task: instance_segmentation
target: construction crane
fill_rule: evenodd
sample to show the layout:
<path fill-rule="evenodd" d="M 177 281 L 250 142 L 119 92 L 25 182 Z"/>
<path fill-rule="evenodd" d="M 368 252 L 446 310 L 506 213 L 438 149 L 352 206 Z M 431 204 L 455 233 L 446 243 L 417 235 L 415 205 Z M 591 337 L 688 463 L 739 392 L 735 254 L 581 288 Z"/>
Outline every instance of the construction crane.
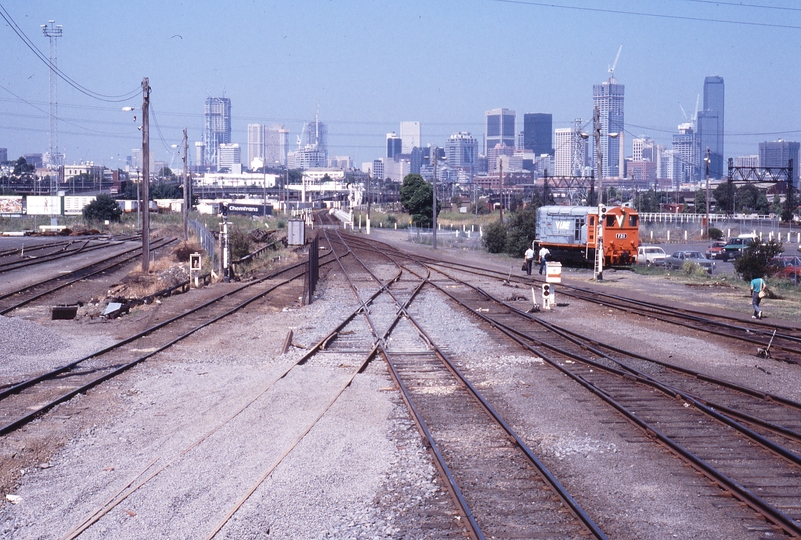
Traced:
<path fill-rule="evenodd" d="M 609 74 L 609 82 L 612 83 L 616 83 L 616 79 L 614 77 L 614 71 L 619 58 L 622 51 L 622 45 L 620 45 L 619 49 L 615 58 L 614 62 L 608 70 Z"/>

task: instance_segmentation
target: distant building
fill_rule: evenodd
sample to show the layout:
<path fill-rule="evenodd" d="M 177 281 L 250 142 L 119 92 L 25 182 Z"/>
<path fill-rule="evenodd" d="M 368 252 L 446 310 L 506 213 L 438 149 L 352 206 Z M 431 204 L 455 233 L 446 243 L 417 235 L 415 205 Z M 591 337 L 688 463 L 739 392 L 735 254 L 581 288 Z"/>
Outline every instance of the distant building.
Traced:
<path fill-rule="evenodd" d="M 624 96 L 625 88 L 623 84 L 617 84 L 615 77 L 610 77 L 608 81 L 593 86 L 593 96 L 594 106 L 599 110 L 600 134 L 600 144 L 603 162 L 602 171 L 604 177 L 617 177 L 624 173 L 620 169 L 620 145 L 617 139 L 609 136 L 609 134 L 621 134 L 624 130 Z"/>
<path fill-rule="evenodd" d="M 319 121 L 316 116 L 314 121 L 310 121 L 305 123 L 302 133 L 300 143 L 301 148 L 305 148 L 322 152 L 327 155 L 327 142 L 328 140 L 327 125 Z"/>
<path fill-rule="evenodd" d="M 548 172 L 550 176 L 573 176 L 573 168 L 574 134 L 575 132 L 573 128 L 560 128 L 555 130 L 554 151 L 554 169 Z"/>
<path fill-rule="evenodd" d="M 23 157 L 28 165 L 32 165 L 37 168 L 43 168 L 43 155 L 40 153 L 30 153 L 28 154 L 24 154 Z"/>
<path fill-rule="evenodd" d="M 201 141 L 195 141 L 195 158 L 194 163 L 195 165 L 194 170 L 199 171 L 205 170 L 204 164 L 205 162 L 205 143 Z M 132 164 L 133 162 L 133 155 L 132 157 Z"/>
<path fill-rule="evenodd" d="M 735 157 L 733 163 L 735 167 L 760 167 L 759 155 L 750 155 L 748 156 L 743 156 Z"/>
<path fill-rule="evenodd" d="M 709 172 L 710 178 L 720 179 L 726 175 L 724 155 L 724 81 L 722 77 L 716 76 L 705 77 L 703 90 L 704 100 L 703 110 L 698 111 L 697 122 L 697 133 L 701 157 L 702 161 L 706 154 L 706 149 L 710 148 L 710 157 Z"/>
<path fill-rule="evenodd" d="M 553 142 L 553 129 L 552 114 L 544 113 L 525 113 L 523 119 L 523 148 L 533 151 L 537 155 L 547 154 L 554 155 L 555 149 Z"/>
<path fill-rule="evenodd" d="M 657 162 L 648 160 L 627 161 L 627 165 L 626 177 L 633 179 L 633 187 L 637 187 L 641 189 L 648 189 L 655 185 L 657 177 Z"/>
<path fill-rule="evenodd" d="M 478 148 L 478 141 L 468 132 L 460 132 L 450 136 L 445 146 L 445 157 L 449 165 L 454 168 L 469 168 L 474 165 L 479 153 Z"/>
<path fill-rule="evenodd" d="M 514 149 L 515 141 L 515 123 L 516 115 L 515 111 L 503 108 L 498 108 L 486 112 L 485 149 L 485 154 L 489 157 L 490 150 L 495 148 L 497 145 L 502 144 L 509 148 Z"/>
<path fill-rule="evenodd" d="M 400 137 L 402 140 L 402 146 L 401 153 L 406 154 L 410 154 L 413 148 L 421 146 L 421 126 L 419 121 L 402 121 L 400 124 Z"/>
<path fill-rule="evenodd" d="M 667 179 L 670 181 L 671 189 L 678 189 L 680 185 L 684 182 L 685 169 L 680 152 L 672 149 L 663 152 L 661 156 L 661 165 L 662 177 Z"/>
<path fill-rule="evenodd" d="M 8 153 L 7 148 L 0 148 L 0 162 L 7 162 L 8 160 Z"/>
<path fill-rule="evenodd" d="M 385 179 L 384 167 L 384 163 L 382 159 L 372 161 L 372 168 L 371 172 L 372 178 L 379 179 Z"/>
<path fill-rule="evenodd" d="M 239 143 L 223 143 L 219 145 L 218 154 L 218 170 L 227 170 L 232 173 L 239 174 L 241 173 L 241 151 Z"/>
<path fill-rule="evenodd" d="M 787 167 L 790 165 L 789 161 L 792 160 L 794 187 L 799 188 L 799 168 L 801 168 L 801 164 L 799 164 L 799 150 L 801 147 L 801 143 L 779 140 L 779 141 L 759 143 L 759 159 L 760 167 Z"/>
<path fill-rule="evenodd" d="M 335 156 L 329 159 L 328 167 L 337 169 L 348 170 L 352 168 L 352 162 L 350 156 Z"/>
<path fill-rule="evenodd" d="M 255 169 L 265 165 L 264 155 L 265 157 L 266 131 L 266 126 L 257 123 L 247 125 L 247 163 L 250 168 Z M 259 164 L 255 164 L 257 160 Z"/>
<path fill-rule="evenodd" d="M 487 160 L 489 172 L 493 172 L 498 171 L 498 157 L 503 155 L 510 156 L 514 154 L 514 147 L 505 145 L 501 143 L 490 149 L 487 156 Z"/>
<path fill-rule="evenodd" d="M 209 168 L 219 167 L 219 146 L 222 144 L 227 144 L 231 143 L 231 102 L 229 98 L 209 97 L 205 101 L 203 142 L 205 146 L 205 153 L 203 166 Z"/>
<path fill-rule="evenodd" d="M 681 179 L 679 183 L 697 183 L 700 179 L 700 146 L 691 123 L 685 123 L 678 126 L 679 133 L 672 136 L 672 148 L 680 158 L 683 171 L 681 174 Z"/>
<path fill-rule="evenodd" d="M 402 139 L 393 132 L 386 134 L 386 157 L 393 160 L 395 156 L 402 153 Z"/>

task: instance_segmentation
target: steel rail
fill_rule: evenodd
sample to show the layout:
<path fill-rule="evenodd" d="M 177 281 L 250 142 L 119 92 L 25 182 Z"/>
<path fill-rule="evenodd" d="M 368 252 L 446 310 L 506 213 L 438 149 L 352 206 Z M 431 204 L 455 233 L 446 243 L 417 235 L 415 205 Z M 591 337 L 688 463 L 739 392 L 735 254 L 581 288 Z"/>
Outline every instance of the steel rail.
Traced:
<path fill-rule="evenodd" d="M 303 262 L 277 271 L 223 294 L 192 309 L 157 324 L 143 331 L 131 336 L 82 358 L 0 391 L 0 401 L 41 382 L 54 378 L 75 368 L 84 362 L 110 352 L 167 326 L 239 292 L 307 264 Z M 153 351 L 132 361 L 117 367 L 112 371 L 85 384 L 41 406 L 20 418 L 0 428 L 0 435 L 4 435 L 26 424 L 56 405 L 73 397 L 115 376 L 184 339 L 199 330 L 232 314 L 276 289 L 305 275 L 305 270 L 274 286 L 200 325 Z"/>
<path fill-rule="evenodd" d="M 0 273 L 10 271 L 12 271 L 31 266 L 48 263 L 79 254 L 83 254 L 102 249 L 107 249 L 113 246 L 120 245 L 122 242 L 100 244 L 89 246 L 89 240 L 85 240 L 83 244 L 76 249 L 68 250 L 69 244 L 63 249 L 52 254 L 44 255 L 40 257 L 30 258 L 20 261 L 14 261 L 6 263 L 0 263 Z"/>
<path fill-rule="evenodd" d="M 403 306 L 391 291 L 387 291 L 399 307 L 399 311 L 411 322 L 416 330 L 432 348 L 437 356 L 447 368 L 464 386 L 494 421 L 510 436 L 517 446 L 540 473 L 543 478 L 575 516 L 596 538 L 605 539 L 605 535 L 578 503 L 551 472 L 536 456 L 527 445 L 470 381 L 461 372 L 453 361 L 438 347 L 427 333 L 407 310 L 411 297 Z M 394 366 L 389 360 L 392 355 L 384 349 L 382 344 L 382 352 L 385 356 L 395 379 L 404 394 L 404 399 L 413 411 L 416 417 L 420 414 L 415 405 L 412 397 Z M 421 284 L 429 284 L 441 289 L 430 281 L 430 275 L 421 276 L 409 268 L 407 264 L 400 264 L 387 254 L 379 251 L 384 256 L 408 271 L 422 280 Z M 432 436 L 421 415 L 418 420 L 422 423 L 427 438 Z M 417 262 L 414 257 L 402 253 L 403 257 L 411 260 L 420 265 L 429 272 L 425 265 Z M 453 478 L 450 474 L 447 479 L 453 483 L 456 490 L 461 493 Z M 432 437 L 430 442 L 433 448 L 438 448 Z M 477 534 L 482 534 L 480 529 L 476 529 Z M 470 513 L 471 523 L 475 522 Z M 443 467 L 447 467 L 447 463 L 442 462 Z M 465 506 L 466 512 L 470 508 Z"/>
<path fill-rule="evenodd" d="M 567 375 L 612 406 L 651 437 L 656 438 L 713 480 L 717 482 L 772 522 L 794 535 L 801 536 L 801 526 L 795 520 L 753 493 L 741 484 L 705 462 L 691 452 L 633 413 L 624 405 L 618 402 L 604 390 L 592 382 L 564 367 L 555 360 L 528 343 L 530 336 L 524 337 L 519 336 L 517 331 L 510 331 L 509 327 L 488 316 L 474 310 L 443 289 L 432 283 L 436 287 L 472 313 L 499 330 L 520 346 L 536 354 L 558 370 Z M 652 384 L 667 395 L 675 397 L 680 396 L 692 403 L 700 410 L 745 434 L 752 431 L 739 424 L 739 429 L 731 419 L 719 414 L 690 397 L 660 383 Z M 580 357 L 553 347 L 556 352 L 592 365 L 625 378 L 626 373 Z M 791 453 L 781 456 L 793 461 L 798 457 Z M 535 340 L 545 346 L 551 348 L 548 344 Z M 757 439 L 762 437 L 752 432 Z"/>

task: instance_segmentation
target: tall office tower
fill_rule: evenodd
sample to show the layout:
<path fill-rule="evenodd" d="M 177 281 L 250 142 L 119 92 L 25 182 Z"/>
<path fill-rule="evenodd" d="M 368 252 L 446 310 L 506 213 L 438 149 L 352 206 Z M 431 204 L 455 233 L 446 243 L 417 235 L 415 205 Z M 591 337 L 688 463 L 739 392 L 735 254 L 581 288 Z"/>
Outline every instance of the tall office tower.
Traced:
<path fill-rule="evenodd" d="M 501 144 L 513 149 L 515 145 L 515 121 L 516 115 L 515 111 L 510 110 L 503 108 L 498 108 L 486 112 L 485 149 L 485 154 L 488 155 L 490 150 L 495 148 L 496 145 Z"/>
<path fill-rule="evenodd" d="M 274 125 L 266 128 L 265 133 L 265 143 L 264 156 L 266 165 L 274 167 L 287 165 L 288 139 L 289 131 L 280 125 Z"/>
<path fill-rule="evenodd" d="M 300 142 L 301 148 L 312 150 L 316 150 L 327 155 L 327 126 L 318 120 L 316 115 L 315 120 L 306 122 L 304 126 Z"/>
<path fill-rule="evenodd" d="M 542 113 L 525 113 L 523 121 L 523 148 L 530 150 L 536 155 L 549 154 L 553 156 L 555 149 L 553 142 L 552 114 Z"/>
<path fill-rule="evenodd" d="M 609 137 L 609 134 L 621 134 L 624 130 L 624 85 L 617 83 L 615 77 L 611 75 L 608 81 L 593 86 L 593 96 L 594 106 L 599 110 L 600 134 L 600 144 L 602 156 L 602 172 L 605 177 L 619 177 L 624 172 L 620 170 L 620 145 L 618 139 Z"/>
<path fill-rule="evenodd" d="M 792 159 L 793 175 L 793 182 L 795 187 L 799 188 L 799 169 L 801 168 L 799 151 L 801 148 L 801 143 L 780 140 L 772 142 L 764 142 L 759 144 L 759 167 L 789 167 L 789 159 Z"/>
<path fill-rule="evenodd" d="M 555 130 L 554 147 L 554 170 L 549 174 L 552 176 L 573 176 L 573 155 L 575 147 L 574 142 L 574 136 L 575 132 L 573 128 L 560 128 Z"/>
<path fill-rule="evenodd" d="M 266 165 L 265 155 L 266 139 L 266 126 L 259 124 L 248 124 L 247 129 L 247 165 L 252 168 L 258 168 Z M 254 160 L 258 160 L 258 163 L 254 163 Z"/>
<path fill-rule="evenodd" d="M 386 134 L 386 157 L 390 159 L 394 159 L 396 155 L 401 154 L 402 152 L 402 139 L 393 132 Z"/>
<path fill-rule="evenodd" d="M 420 122 L 416 121 L 402 121 L 400 124 L 400 137 L 402 140 L 402 147 L 401 152 L 404 154 L 410 154 L 413 148 L 421 146 L 421 131 Z"/>
<path fill-rule="evenodd" d="M 203 143 L 205 144 L 205 153 L 203 167 L 218 167 L 219 145 L 225 143 L 231 143 L 231 103 L 229 98 L 207 97 L 205 105 Z"/>
<path fill-rule="evenodd" d="M 700 179 L 699 171 L 700 155 L 698 140 L 691 123 L 685 123 L 678 126 L 679 133 L 672 136 L 672 149 L 679 155 L 682 164 L 683 172 L 681 176 L 681 182 L 698 182 Z"/>
<path fill-rule="evenodd" d="M 697 113 L 697 131 L 702 161 L 706 154 L 706 149 L 710 148 L 710 158 L 709 173 L 711 178 L 723 178 L 726 173 L 724 163 L 724 82 L 723 77 L 715 76 L 707 76 L 704 81 L 703 96 L 704 94 L 703 109 Z"/>
<path fill-rule="evenodd" d="M 675 150 L 665 150 L 661 156 L 661 161 L 662 177 L 670 179 L 672 188 L 677 190 L 684 179 L 685 169 L 682 162 L 682 157 L 679 151 Z"/>
<path fill-rule="evenodd" d="M 469 168 L 475 165 L 478 154 L 478 141 L 468 132 L 460 132 L 450 136 L 445 146 L 445 154 L 448 165 L 454 168 Z"/>
<path fill-rule="evenodd" d="M 205 143 L 202 141 L 195 141 L 195 149 L 194 170 L 199 171 L 204 168 L 203 164 L 205 163 Z"/>

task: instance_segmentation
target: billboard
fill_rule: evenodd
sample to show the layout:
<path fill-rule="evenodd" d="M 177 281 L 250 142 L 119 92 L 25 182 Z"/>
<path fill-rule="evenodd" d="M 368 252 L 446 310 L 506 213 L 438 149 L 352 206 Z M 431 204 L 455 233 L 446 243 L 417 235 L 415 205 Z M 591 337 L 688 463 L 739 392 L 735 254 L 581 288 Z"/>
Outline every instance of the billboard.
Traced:
<path fill-rule="evenodd" d="M 250 205 L 246 204 L 228 203 L 228 213 L 233 214 L 259 216 L 272 215 L 272 206 L 268 205 Z"/>
<path fill-rule="evenodd" d="M 2 196 L 0 199 L 0 215 L 22 215 L 23 211 L 23 196 Z"/>
<path fill-rule="evenodd" d="M 26 201 L 27 205 L 26 212 L 29 215 L 62 215 L 62 197 L 54 196 L 27 196 Z"/>

